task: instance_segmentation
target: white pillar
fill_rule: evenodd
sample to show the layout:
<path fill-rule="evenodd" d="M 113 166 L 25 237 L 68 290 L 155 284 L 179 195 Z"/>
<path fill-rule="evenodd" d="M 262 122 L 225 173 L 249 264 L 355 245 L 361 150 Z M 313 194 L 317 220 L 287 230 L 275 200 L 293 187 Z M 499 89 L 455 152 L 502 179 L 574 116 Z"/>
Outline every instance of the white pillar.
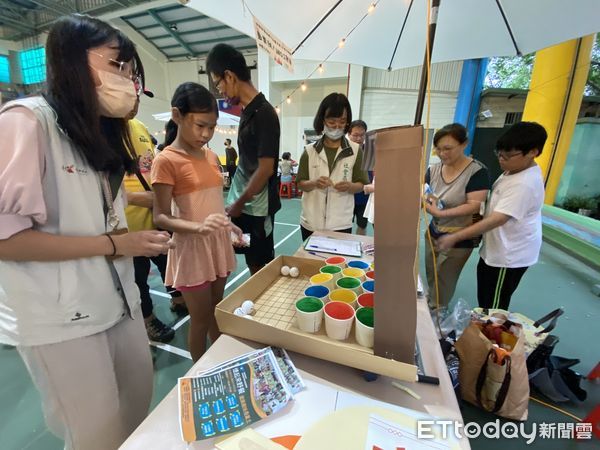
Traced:
<path fill-rule="evenodd" d="M 257 89 L 264 94 L 266 98 L 271 104 L 278 103 L 279 98 L 275 99 L 271 98 L 272 94 L 271 89 L 271 76 L 270 72 L 271 64 L 271 59 L 269 55 L 264 49 L 258 48 L 258 59 L 257 63 L 258 75 L 258 84 Z"/>
<path fill-rule="evenodd" d="M 363 79 L 364 67 L 359 65 L 350 65 L 348 93 L 348 97 L 352 110 L 352 115 L 355 120 L 361 118 L 361 105 L 362 97 Z"/>

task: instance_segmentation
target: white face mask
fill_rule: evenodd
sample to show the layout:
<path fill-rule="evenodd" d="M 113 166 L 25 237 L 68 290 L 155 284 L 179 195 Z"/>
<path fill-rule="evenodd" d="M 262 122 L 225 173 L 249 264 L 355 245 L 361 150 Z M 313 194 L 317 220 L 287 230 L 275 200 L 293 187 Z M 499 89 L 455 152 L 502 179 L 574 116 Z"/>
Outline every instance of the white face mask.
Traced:
<path fill-rule="evenodd" d="M 325 125 L 324 128 L 324 134 L 330 139 L 334 141 L 341 139 L 344 134 L 345 133 L 343 128 L 331 128 Z"/>
<path fill-rule="evenodd" d="M 130 114 L 133 110 L 137 100 L 137 96 L 134 82 L 130 79 L 117 74 L 102 70 L 95 69 L 102 84 L 96 87 L 99 105 L 100 114 L 105 117 L 118 118 L 124 118 Z"/>

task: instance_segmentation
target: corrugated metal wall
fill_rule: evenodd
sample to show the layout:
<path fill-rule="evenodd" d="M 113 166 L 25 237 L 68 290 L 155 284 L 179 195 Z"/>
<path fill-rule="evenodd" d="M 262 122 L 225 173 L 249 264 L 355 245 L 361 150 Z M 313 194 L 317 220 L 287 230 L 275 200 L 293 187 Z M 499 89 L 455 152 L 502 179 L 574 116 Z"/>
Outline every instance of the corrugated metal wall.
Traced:
<path fill-rule="evenodd" d="M 421 67 L 389 72 L 385 70 L 366 68 L 365 73 L 362 100 L 361 104 L 362 118 L 373 129 L 397 125 L 413 124 L 421 72 Z M 438 128 L 446 124 L 451 123 L 453 119 L 462 68 L 462 61 L 434 65 L 432 69 L 431 89 L 432 93 L 430 124 L 431 128 Z"/>
<path fill-rule="evenodd" d="M 421 67 L 403 69 L 390 72 L 380 69 L 366 68 L 364 86 L 365 89 L 375 88 L 409 90 L 418 90 L 421 76 Z M 434 64 L 432 67 L 431 90 L 437 92 L 451 92 L 455 93 L 458 91 L 462 68 L 462 61 Z"/>

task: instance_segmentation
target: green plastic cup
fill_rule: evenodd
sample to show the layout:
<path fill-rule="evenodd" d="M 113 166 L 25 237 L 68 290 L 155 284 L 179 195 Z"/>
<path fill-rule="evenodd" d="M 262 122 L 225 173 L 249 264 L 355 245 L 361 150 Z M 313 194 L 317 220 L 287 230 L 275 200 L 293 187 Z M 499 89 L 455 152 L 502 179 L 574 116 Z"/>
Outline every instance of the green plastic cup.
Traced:
<path fill-rule="evenodd" d="M 343 277 L 336 281 L 337 287 L 341 289 L 348 289 L 354 291 L 357 295 L 361 294 L 361 282 L 358 278 L 350 277 Z"/>
<path fill-rule="evenodd" d="M 296 306 L 298 310 L 302 311 L 307 313 L 316 312 L 323 308 L 323 302 L 319 298 L 313 297 L 304 297 L 296 302 Z"/>
<path fill-rule="evenodd" d="M 332 274 L 334 282 L 338 280 L 338 279 L 342 277 L 342 268 L 338 266 L 331 265 L 327 265 L 320 268 L 320 273 Z"/>
<path fill-rule="evenodd" d="M 362 307 L 357 310 L 356 313 L 357 320 L 361 322 L 365 326 L 373 328 L 374 324 L 374 312 L 373 308 L 367 307 Z"/>
<path fill-rule="evenodd" d="M 323 311 L 324 303 L 319 298 L 309 296 L 299 299 L 296 303 L 296 320 L 298 328 L 302 331 L 310 333 L 315 333 L 319 331 L 323 318 Z"/>

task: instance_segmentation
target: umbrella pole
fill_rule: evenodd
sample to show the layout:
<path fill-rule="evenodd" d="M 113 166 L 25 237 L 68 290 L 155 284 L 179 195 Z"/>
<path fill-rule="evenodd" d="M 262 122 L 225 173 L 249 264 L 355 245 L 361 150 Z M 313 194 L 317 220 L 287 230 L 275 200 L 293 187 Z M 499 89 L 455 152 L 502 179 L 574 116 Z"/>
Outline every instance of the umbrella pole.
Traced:
<path fill-rule="evenodd" d="M 421 125 L 427 84 L 428 77 L 430 76 L 429 70 L 431 66 L 428 63 L 431 58 L 433 47 L 437 23 L 438 12 L 441 0 L 432 0 L 432 7 L 430 21 L 428 29 L 429 38 L 427 44 L 428 48 L 425 53 L 419 90 L 417 101 L 414 125 Z"/>

